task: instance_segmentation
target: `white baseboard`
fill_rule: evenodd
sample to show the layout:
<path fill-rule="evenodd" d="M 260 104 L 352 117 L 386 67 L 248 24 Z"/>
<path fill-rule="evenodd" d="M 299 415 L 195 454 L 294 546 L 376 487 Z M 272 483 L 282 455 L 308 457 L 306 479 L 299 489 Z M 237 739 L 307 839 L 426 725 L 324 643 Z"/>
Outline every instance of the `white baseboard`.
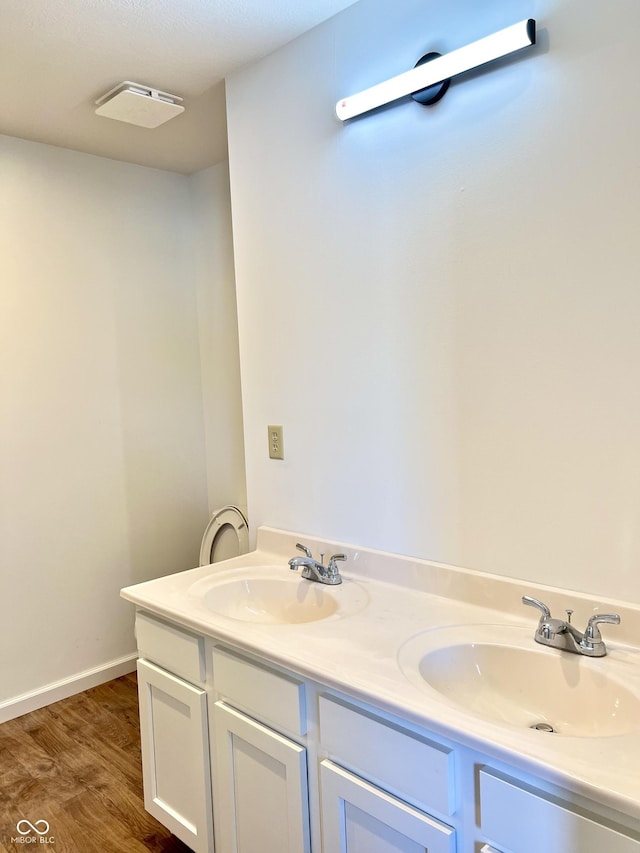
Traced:
<path fill-rule="evenodd" d="M 117 659 L 95 668 L 81 672 L 66 679 L 46 685 L 36 690 L 23 694 L 0 703 L 0 724 L 73 695 L 136 670 L 137 653 L 134 653 Z"/>

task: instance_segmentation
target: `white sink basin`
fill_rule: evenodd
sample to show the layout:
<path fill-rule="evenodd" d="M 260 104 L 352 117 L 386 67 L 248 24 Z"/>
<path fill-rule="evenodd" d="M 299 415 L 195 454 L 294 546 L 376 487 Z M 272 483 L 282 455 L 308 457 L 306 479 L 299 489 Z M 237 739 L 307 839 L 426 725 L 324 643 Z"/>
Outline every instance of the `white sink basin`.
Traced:
<path fill-rule="evenodd" d="M 640 697 L 626 686 L 632 676 L 637 683 L 633 664 L 610 655 L 596 659 L 550 649 L 535 643 L 532 629 L 500 625 L 470 625 L 433 630 L 413 637 L 399 650 L 398 661 L 402 672 L 413 683 L 429 691 L 435 691 L 446 701 L 487 720 L 519 727 L 540 728 L 560 735 L 582 737 L 605 737 L 626 734 L 640 729 Z"/>
<path fill-rule="evenodd" d="M 345 578 L 340 585 L 330 586 L 302 579 L 299 574 L 294 574 L 286 567 L 275 567 L 265 566 L 228 572 L 199 581 L 190 589 L 190 597 L 199 599 L 208 610 L 231 619 L 262 624 L 298 624 L 348 616 L 361 610 L 368 604 L 369 596 L 362 586 Z"/>

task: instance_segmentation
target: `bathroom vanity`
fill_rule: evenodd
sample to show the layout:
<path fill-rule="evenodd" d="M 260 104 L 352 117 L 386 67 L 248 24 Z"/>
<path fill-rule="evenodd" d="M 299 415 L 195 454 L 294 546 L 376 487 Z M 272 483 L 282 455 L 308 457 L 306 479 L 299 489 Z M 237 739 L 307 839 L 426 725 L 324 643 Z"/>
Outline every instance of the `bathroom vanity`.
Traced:
<path fill-rule="evenodd" d="M 640 651 L 630 642 L 640 635 L 640 610 L 618 602 L 596 602 L 577 594 L 263 528 L 259 529 L 257 550 L 243 557 L 124 589 L 122 595 L 137 606 L 136 626 L 145 801 L 146 808 L 197 853 L 363 853 L 540 853 L 640 853 Z M 523 593 L 545 600 L 552 611 L 575 610 L 574 621 L 584 621 L 595 612 L 620 612 L 621 626 L 604 626 L 609 654 L 598 661 L 539 646 L 533 641 L 536 619 L 520 604 Z M 344 552 L 343 583 L 332 587 L 299 578 L 286 564 L 300 541 L 317 553 Z M 554 733 L 529 727 L 536 724 L 554 728 Z"/>

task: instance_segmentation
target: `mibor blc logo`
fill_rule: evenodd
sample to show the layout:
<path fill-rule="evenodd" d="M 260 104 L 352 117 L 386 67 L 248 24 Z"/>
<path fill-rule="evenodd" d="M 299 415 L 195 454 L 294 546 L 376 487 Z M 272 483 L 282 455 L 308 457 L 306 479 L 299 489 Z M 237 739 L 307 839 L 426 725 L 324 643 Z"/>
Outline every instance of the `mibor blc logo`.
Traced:
<path fill-rule="evenodd" d="M 20 819 L 16 825 L 18 836 L 10 838 L 13 844 L 50 844 L 55 843 L 55 839 L 53 835 L 49 835 L 50 827 L 49 823 L 45 819 L 37 820 L 33 822 L 27 819 Z"/>

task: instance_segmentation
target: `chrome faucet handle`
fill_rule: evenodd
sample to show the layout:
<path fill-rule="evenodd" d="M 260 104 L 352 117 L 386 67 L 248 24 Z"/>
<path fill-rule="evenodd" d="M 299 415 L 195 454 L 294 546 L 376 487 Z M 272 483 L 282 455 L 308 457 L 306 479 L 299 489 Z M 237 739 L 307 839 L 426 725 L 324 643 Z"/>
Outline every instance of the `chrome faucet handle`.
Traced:
<path fill-rule="evenodd" d="M 551 619 L 551 613 L 547 605 L 539 600 L 525 594 L 521 599 L 523 604 L 535 607 L 541 611 L 540 623 L 541 622 Z"/>
<path fill-rule="evenodd" d="M 617 614 L 595 614 L 589 618 L 587 627 L 584 633 L 583 644 L 596 644 L 602 642 L 601 634 L 598 625 L 599 623 L 620 624 L 620 616 Z"/>
<path fill-rule="evenodd" d="M 329 560 L 327 568 L 329 572 L 337 572 L 338 568 L 336 565 L 336 561 L 347 561 L 347 557 L 344 553 L 339 553 L 332 556 Z"/>
<path fill-rule="evenodd" d="M 300 543 L 297 543 L 296 546 L 297 549 L 305 553 L 306 556 L 310 559 L 312 559 L 312 553 L 309 548 L 304 545 Z"/>

